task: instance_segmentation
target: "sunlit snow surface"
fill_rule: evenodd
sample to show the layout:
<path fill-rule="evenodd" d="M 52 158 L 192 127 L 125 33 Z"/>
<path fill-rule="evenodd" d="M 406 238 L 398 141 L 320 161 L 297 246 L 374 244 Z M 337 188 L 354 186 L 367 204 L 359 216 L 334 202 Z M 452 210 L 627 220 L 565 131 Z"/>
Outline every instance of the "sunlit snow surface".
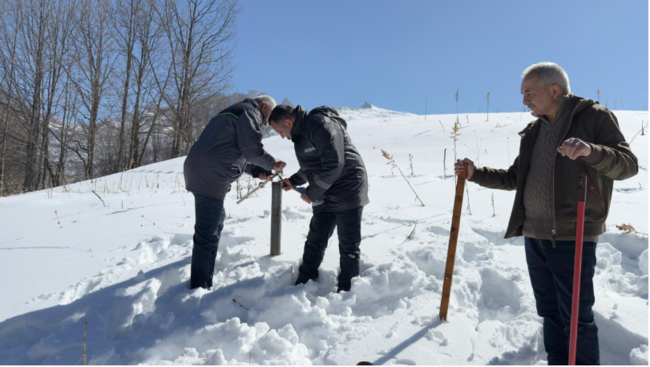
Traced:
<path fill-rule="evenodd" d="M 337 294 L 338 248 L 336 234 L 332 238 L 317 282 L 293 287 L 312 210 L 293 192 L 283 193 L 282 256 L 269 257 L 271 185 L 237 206 L 234 189 L 225 200 L 228 216 L 220 245 L 212 290 L 188 290 L 194 216 L 193 195 L 185 191 L 182 170 L 184 157 L 56 189 L 0 199 L 0 364 L 76 364 L 82 356 L 85 321 L 88 364 L 355 364 L 363 359 L 378 364 L 542 364 L 546 358 L 525 260 L 522 238 L 503 240 L 515 192 L 488 190 L 471 183 L 463 207 L 448 322 L 439 322 L 438 315 L 448 242 L 454 191 L 453 167 L 454 141 L 449 137 L 456 115 L 417 116 L 374 108 L 340 110 L 348 122 L 349 133 L 362 155 L 369 175 L 371 203 L 363 210 L 361 276 L 353 281 L 352 292 Z M 623 131 L 639 160 L 639 175 L 616 184 L 606 235 L 600 237 L 596 275 L 596 313 L 603 364 L 648 364 L 648 135 L 637 134 L 648 112 L 616 112 Z M 528 113 L 501 113 L 460 115 L 461 128 L 456 150 L 458 158 L 469 157 L 482 166 L 507 168 L 517 155 L 521 130 L 533 119 Z M 269 152 L 288 162 L 287 174 L 298 169 L 291 142 L 276 136 L 263 141 Z M 391 170 L 380 149 L 392 155 L 426 206 L 422 207 L 398 170 Z M 614 225 L 631 224 L 638 233 L 622 234 Z M 249 179 L 241 180 L 246 194 Z M 442 165 L 446 148 L 446 171 Z"/>

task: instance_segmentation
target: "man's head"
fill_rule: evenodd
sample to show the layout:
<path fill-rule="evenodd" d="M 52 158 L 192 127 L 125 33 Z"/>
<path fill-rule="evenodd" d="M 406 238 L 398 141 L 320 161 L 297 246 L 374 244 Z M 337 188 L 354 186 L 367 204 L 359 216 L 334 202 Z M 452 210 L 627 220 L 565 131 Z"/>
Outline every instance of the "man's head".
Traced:
<path fill-rule="evenodd" d="M 523 104 L 527 106 L 536 116 L 546 116 L 552 119 L 555 116 L 557 108 L 561 101 L 561 97 L 570 93 L 569 79 L 565 71 L 559 65 L 548 62 L 542 62 L 528 67 L 522 74 L 521 92 L 523 96 Z"/>
<path fill-rule="evenodd" d="M 259 105 L 262 111 L 264 118 L 263 125 L 267 125 L 272 110 L 276 107 L 276 103 L 274 99 L 267 95 L 261 95 L 253 98 Z"/>
<path fill-rule="evenodd" d="M 283 138 L 291 139 L 291 131 L 295 123 L 296 117 L 294 112 L 294 108 L 286 105 L 279 105 L 273 109 L 269 119 L 272 128 Z"/>

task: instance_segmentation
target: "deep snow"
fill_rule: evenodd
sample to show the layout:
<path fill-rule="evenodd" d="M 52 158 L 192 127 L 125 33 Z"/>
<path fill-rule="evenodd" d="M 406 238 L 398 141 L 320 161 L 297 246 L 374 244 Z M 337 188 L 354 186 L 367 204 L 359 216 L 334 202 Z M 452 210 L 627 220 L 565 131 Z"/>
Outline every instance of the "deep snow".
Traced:
<path fill-rule="evenodd" d="M 338 257 L 336 234 L 331 240 L 318 281 L 293 287 L 312 210 L 293 192 L 283 193 L 282 256 L 269 257 L 270 185 L 238 206 L 233 189 L 226 201 L 227 219 L 219 251 L 212 291 L 187 289 L 194 219 L 193 197 L 183 189 L 182 157 L 74 185 L 0 199 L 0 295 L 0 364 L 76 364 L 81 358 L 85 321 L 88 364 L 355 364 L 363 359 L 379 364 L 536 364 L 545 362 L 541 331 L 526 267 L 522 239 L 503 240 L 514 192 L 490 191 L 469 183 L 470 214 L 465 200 L 447 323 L 437 320 L 448 242 L 454 191 L 452 126 L 456 115 L 419 116 L 374 108 L 340 109 L 348 122 L 350 135 L 365 160 L 370 178 L 370 203 L 363 211 L 361 277 L 354 280 L 352 292 L 335 294 Z M 622 130 L 639 159 L 640 171 L 634 178 L 616 183 L 607 233 L 599 238 L 595 309 L 599 331 L 603 364 L 648 364 L 648 139 L 637 133 L 648 112 L 617 111 Z M 506 168 L 518 154 L 519 132 L 533 117 L 523 113 L 489 114 L 462 114 L 457 156 L 473 158 L 479 165 Z M 264 140 L 267 150 L 288 162 L 287 173 L 298 169 L 291 143 L 276 136 Z M 401 175 L 392 171 L 380 148 L 392 155 L 426 205 L 421 207 Z M 640 233 L 622 234 L 614 225 L 630 224 Z M 413 175 L 409 166 L 409 154 L 413 154 Z M 442 171 L 445 148 L 447 171 Z"/>

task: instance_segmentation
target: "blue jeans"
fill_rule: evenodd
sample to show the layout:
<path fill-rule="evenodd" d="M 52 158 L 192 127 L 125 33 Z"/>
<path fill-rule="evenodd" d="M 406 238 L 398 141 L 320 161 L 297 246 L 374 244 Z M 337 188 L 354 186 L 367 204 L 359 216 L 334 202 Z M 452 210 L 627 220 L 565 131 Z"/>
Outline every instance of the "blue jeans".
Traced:
<path fill-rule="evenodd" d="M 190 288 L 211 288 L 218 246 L 226 215 L 223 200 L 194 193 L 195 199 L 195 210 L 196 216 L 195 233 L 193 239 L 194 244 L 192 252 Z"/>
<path fill-rule="evenodd" d="M 323 260 L 328 241 L 336 227 L 339 240 L 340 266 L 340 272 L 338 276 L 338 290 L 350 291 L 352 277 L 359 276 L 359 265 L 361 234 L 360 230 L 363 207 L 337 212 L 324 212 L 314 211 L 311 221 L 308 236 L 304 247 L 303 260 L 299 270 L 299 276 L 295 284 L 302 284 L 318 278 L 319 274 L 318 269 Z"/>
<path fill-rule="evenodd" d="M 543 317 L 543 331 L 545 348 L 548 354 L 548 365 L 568 365 L 570 327 L 574 270 L 575 248 L 575 241 L 557 241 L 555 249 L 550 240 L 541 240 L 525 237 L 525 247 L 527 263 L 535 299 L 538 315 Z M 595 302 L 593 279 L 595 273 L 596 259 L 596 242 L 583 242 L 583 248 L 579 305 L 577 348 L 576 353 L 576 365 L 595 365 L 600 364 L 598 335 L 598 329 L 596 325 L 592 308 Z"/>

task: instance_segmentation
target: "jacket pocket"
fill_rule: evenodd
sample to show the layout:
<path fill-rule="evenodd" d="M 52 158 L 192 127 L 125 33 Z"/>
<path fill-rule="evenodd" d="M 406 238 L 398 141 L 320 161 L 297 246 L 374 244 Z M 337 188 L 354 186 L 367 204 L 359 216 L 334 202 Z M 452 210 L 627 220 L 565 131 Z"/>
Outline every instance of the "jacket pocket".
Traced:
<path fill-rule="evenodd" d="M 601 190 L 598 185 L 598 181 L 594 180 L 587 170 L 585 169 L 587 176 L 587 191 L 591 194 L 591 198 L 597 201 L 603 214 L 606 214 L 606 207 L 604 199 L 602 195 Z M 589 200 L 589 194 L 588 197 Z"/>
<path fill-rule="evenodd" d="M 605 221 L 607 215 L 605 203 L 598 184 L 583 165 L 578 163 L 565 161 L 557 165 L 556 197 L 556 211 L 558 220 L 565 222 L 576 222 L 581 172 L 585 174 L 587 178 L 585 210 L 585 222 L 600 222 Z"/>
<path fill-rule="evenodd" d="M 239 178 L 243 173 L 242 169 L 237 164 L 233 164 L 230 168 L 230 175 L 228 175 L 232 178 Z"/>

